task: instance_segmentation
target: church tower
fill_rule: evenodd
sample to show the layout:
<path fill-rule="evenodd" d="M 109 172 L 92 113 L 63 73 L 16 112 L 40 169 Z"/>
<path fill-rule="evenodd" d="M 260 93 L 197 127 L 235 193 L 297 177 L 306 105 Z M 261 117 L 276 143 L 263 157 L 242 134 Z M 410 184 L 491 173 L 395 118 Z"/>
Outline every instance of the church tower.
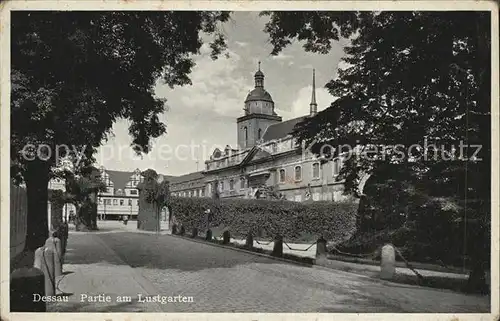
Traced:
<path fill-rule="evenodd" d="M 247 96 L 244 103 L 244 110 L 245 114 L 237 119 L 237 137 L 239 148 L 250 148 L 257 144 L 261 140 L 264 133 L 268 126 L 274 124 L 281 122 L 282 118 L 276 114 L 274 103 L 271 96 L 264 88 L 264 75 L 260 68 L 260 63 L 259 61 L 258 70 L 254 75 L 255 87 Z"/>

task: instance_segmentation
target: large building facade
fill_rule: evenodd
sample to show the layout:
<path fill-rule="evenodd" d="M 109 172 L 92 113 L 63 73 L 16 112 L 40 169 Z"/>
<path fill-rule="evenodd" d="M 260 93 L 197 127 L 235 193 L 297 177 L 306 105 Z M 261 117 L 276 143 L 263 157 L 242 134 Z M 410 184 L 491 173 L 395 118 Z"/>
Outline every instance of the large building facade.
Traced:
<path fill-rule="evenodd" d="M 126 215 L 133 220 L 137 219 L 137 217 L 139 210 L 139 191 L 137 188 L 138 184 L 144 181 L 144 178 L 141 173 L 141 170 L 137 169 L 133 172 L 110 170 L 101 167 L 100 170 L 102 181 L 107 185 L 107 190 L 98 194 L 98 217 L 102 219 L 118 219 Z M 169 181 L 173 179 L 173 177 L 168 175 L 158 174 L 163 177 L 161 178 Z"/>
<path fill-rule="evenodd" d="M 221 198 L 279 198 L 299 202 L 307 200 L 320 200 L 339 201 L 343 199 L 343 181 L 339 180 L 338 175 L 342 166 L 342 159 L 338 158 L 327 161 L 321 160 L 311 153 L 303 146 L 298 146 L 292 135 L 293 128 L 307 117 L 313 116 L 318 112 L 315 91 L 315 75 L 313 70 L 313 86 L 309 111 L 306 115 L 285 121 L 275 112 L 275 104 L 271 96 L 264 88 L 264 75 L 260 68 L 254 75 L 255 87 L 244 100 L 244 115 L 236 119 L 238 148 L 227 146 L 222 150 L 216 149 L 205 163 L 205 171 L 177 177 L 171 189 L 173 195 L 185 197 L 209 197 L 216 187 Z"/>
<path fill-rule="evenodd" d="M 101 179 L 106 184 L 106 191 L 100 192 L 97 196 L 98 207 L 97 208 L 98 219 L 113 220 L 121 219 L 125 215 L 134 220 L 136 219 L 139 211 L 139 192 L 137 188 L 138 184 L 143 182 L 144 178 L 139 169 L 132 171 L 123 171 L 109 170 L 103 167 L 99 167 L 99 172 Z M 65 185 L 64 180 L 58 179 L 54 179 L 49 182 L 49 189 L 54 189 L 65 190 Z M 71 204 L 66 204 L 63 208 L 63 215 L 68 218 L 72 211 L 75 215 L 75 207 Z M 162 175 L 166 180 L 171 180 L 173 177 Z M 50 201 L 49 208 L 50 210 Z"/>
<path fill-rule="evenodd" d="M 139 192 L 137 188 L 137 185 L 144 180 L 139 169 L 132 172 L 122 171 L 108 170 L 101 166 L 100 171 L 102 181 L 106 184 L 106 191 L 99 193 L 98 198 L 98 217 L 102 219 L 117 219 L 126 215 L 131 219 L 136 219 L 138 214 L 139 202 Z"/>

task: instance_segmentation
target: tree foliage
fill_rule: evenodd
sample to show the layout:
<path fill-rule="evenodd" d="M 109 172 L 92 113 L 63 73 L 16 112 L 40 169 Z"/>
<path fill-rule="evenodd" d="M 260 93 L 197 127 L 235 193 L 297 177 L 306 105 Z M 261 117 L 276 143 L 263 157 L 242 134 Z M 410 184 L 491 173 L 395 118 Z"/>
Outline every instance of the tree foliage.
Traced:
<path fill-rule="evenodd" d="M 165 125 L 159 121 L 158 115 L 165 111 L 165 101 L 156 97 L 153 90 L 157 80 L 161 79 L 171 87 L 192 84 L 188 76 L 194 64 L 192 56 L 198 52 L 202 44 L 200 32 L 215 34 L 215 40 L 211 45 L 214 59 L 226 46 L 224 39 L 217 31 L 217 23 L 228 20 L 228 13 L 224 12 L 63 12 L 22 12 L 12 13 L 12 136 L 13 156 L 18 157 L 22 147 L 30 143 L 62 144 L 88 147 L 85 154 L 90 162 L 94 152 L 109 132 L 114 121 L 122 117 L 132 121 L 129 129 L 136 152 L 148 152 L 150 148 L 150 138 L 159 136 L 166 131 Z"/>
<path fill-rule="evenodd" d="M 301 124 L 294 135 L 308 144 L 318 140 L 312 149 L 318 152 L 324 142 L 336 147 L 343 145 L 381 146 L 402 145 L 406 149 L 414 144 L 424 145 L 424 139 L 438 147 L 440 153 L 450 151 L 453 144 L 458 148 L 458 141 L 466 142 L 470 145 L 480 144 L 484 147 L 477 156 L 482 161 L 475 161 L 470 159 L 475 150 L 470 147 L 466 152 L 467 159 L 444 160 L 440 157 L 426 161 L 422 157 L 427 150 L 412 149 L 403 161 L 397 160 L 398 156 L 381 149 L 371 149 L 369 156 L 346 165 L 347 171 L 370 171 L 387 163 L 403 163 L 414 173 L 433 181 L 440 179 L 445 186 L 455 185 L 464 180 L 464 174 L 457 176 L 457 172 L 463 171 L 466 161 L 470 172 L 485 172 L 482 176 L 470 175 L 467 185 L 475 187 L 474 192 L 484 194 L 488 189 L 482 180 L 489 171 L 490 138 L 490 24 L 489 13 L 485 12 L 276 12 L 263 14 L 270 15 L 270 22 L 265 26 L 276 54 L 294 39 L 306 41 L 303 48 L 307 51 L 325 53 L 331 49 L 331 42 L 341 37 L 352 37 L 352 43 L 345 48 L 346 56 L 342 59 L 348 67 L 339 70 L 337 78 L 330 81 L 326 86 L 332 95 L 339 98 L 329 108 Z M 439 188 L 439 192 L 450 194 L 457 192 Z M 346 178 L 353 180 L 360 177 L 344 173 Z M 480 197 L 476 193 L 468 197 Z M 417 161 L 408 162 L 410 157 Z"/>
<path fill-rule="evenodd" d="M 108 188 L 101 178 L 100 171 L 92 166 L 72 170 L 65 168 L 54 171 L 54 176 L 65 181 L 65 192 L 52 193 L 51 202 L 55 202 L 65 204 L 73 204 L 76 209 L 76 226 L 77 230 L 85 229 L 90 230 L 97 230 L 97 195 L 101 192 L 105 192 Z"/>
<path fill-rule="evenodd" d="M 149 169 L 141 173 L 144 178 L 144 181 L 140 183 L 137 187 L 140 192 L 144 193 L 146 202 L 156 205 L 159 212 L 162 208 L 168 205 L 169 196 L 170 196 L 169 186 L 169 182 L 165 179 L 159 179 L 159 175 L 153 169 Z"/>
<path fill-rule="evenodd" d="M 171 87 L 190 84 L 189 74 L 194 66 L 193 58 L 202 46 L 201 33 L 212 35 L 213 39 L 210 45 L 214 59 L 224 50 L 226 43 L 218 28 L 219 23 L 226 21 L 230 15 L 226 12 L 172 11 L 116 11 L 112 12 L 100 11 L 18 11 L 12 12 L 11 37 L 11 164 L 12 176 L 26 182 L 29 200 L 28 213 L 28 246 L 33 249 L 43 244 L 45 236 L 46 216 L 38 212 L 47 203 L 47 184 L 59 160 L 66 156 L 75 162 L 79 159 L 77 151 L 83 151 L 84 157 L 80 160 L 86 165 L 92 164 L 96 149 L 106 138 L 116 120 L 122 118 L 130 120 L 129 132 L 131 136 L 134 150 L 139 153 L 150 151 L 150 139 L 166 133 L 166 126 L 157 117 L 165 111 L 165 101 L 155 96 L 154 88 L 158 80 L 162 80 Z M 40 148 L 43 160 L 36 156 L 37 150 L 43 144 L 49 147 Z M 64 145 L 69 149 L 59 148 L 56 158 L 56 147 Z"/>
<path fill-rule="evenodd" d="M 294 133 L 298 140 L 312 146 L 312 150 L 319 154 L 325 143 L 335 148 L 331 153 L 335 156 L 343 145 L 357 148 L 356 153 L 359 157 L 350 157 L 341 172 L 348 191 L 356 191 L 362 173 L 375 173 L 386 178 L 372 193 L 387 193 L 380 199 L 389 200 L 391 193 L 397 201 L 392 208 L 396 214 L 391 222 L 395 222 L 400 212 L 409 215 L 407 205 L 414 201 L 416 195 L 426 195 L 426 205 L 439 197 L 461 209 L 461 217 L 469 208 L 468 217 L 484 223 L 481 230 L 488 231 L 490 214 L 491 128 L 491 17 L 488 11 L 434 12 L 367 12 L 264 12 L 270 19 L 265 28 L 274 47 L 271 54 L 277 54 L 294 40 L 303 41 L 305 51 L 327 54 L 332 48 L 332 42 L 344 37 L 352 40 L 345 48 L 344 65 L 326 87 L 332 95 L 338 98 L 325 110 L 299 124 Z M 483 234 L 475 249 L 467 251 L 473 256 L 482 253 L 489 253 L 489 238 Z M 377 211 L 386 214 L 387 204 L 378 206 Z M 460 143 L 470 147 L 461 149 Z M 472 207 L 469 202 L 482 205 Z M 484 262 L 484 255 L 477 262 Z M 442 211 L 438 205 L 435 210 Z"/>

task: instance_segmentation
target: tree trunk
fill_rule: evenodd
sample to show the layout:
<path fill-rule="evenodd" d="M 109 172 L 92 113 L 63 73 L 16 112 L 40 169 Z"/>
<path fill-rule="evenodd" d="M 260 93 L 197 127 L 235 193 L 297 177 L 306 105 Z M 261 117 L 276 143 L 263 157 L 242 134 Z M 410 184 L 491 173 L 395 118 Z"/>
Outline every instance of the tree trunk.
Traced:
<path fill-rule="evenodd" d="M 487 285 L 486 280 L 486 269 L 488 269 L 490 265 L 490 249 L 489 245 L 490 239 L 489 235 L 484 226 L 479 225 L 477 226 L 471 226 L 469 236 L 470 234 L 471 245 L 469 251 L 471 259 L 471 269 L 467 283 L 467 290 L 471 292 L 487 294 L 490 290 Z"/>
<path fill-rule="evenodd" d="M 86 200 L 79 209 L 77 213 L 76 228 L 77 231 L 86 231 L 91 230 L 90 209 L 90 205 L 87 200 Z"/>
<path fill-rule="evenodd" d="M 491 86 L 491 81 L 490 64 L 485 64 L 483 68 L 477 68 L 475 76 L 478 80 L 479 86 L 479 90 L 477 94 L 478 104 L 477 110 L 485 115 L 479 119 L 478 134 L 479 142 L 482 147 L 478 156 L 481 160 L 481 169 L 477 175 L 481 177 L 478 181 L 482 183 L 477 186 L 479 197 L 485 200 L 491 200 L 491 94 L 490 90 Z M 490 290 L 486 283 L 485 270 L 489 268 L 491 260 L 490 253 L 491 229 L 491 224 L 483 223 L 475 227 L 476 231 L 469 239 L 473 244 L 471 251 L 470 249 L 472 264 L 468 282 L 468 290 L 476 292 L 487 292 Z M 478 65 L 482 66 L 483 61 L 490 61 L 491 55 L 489 40 L 491 36 L 489 19 L 483 19 L 476 22 L 477 40 L 477 53 Z M 490 216 L 485 219 L 491 223 L 491 212 L 489 208 L 482 211 L 483 215 Z"/>
<path fill-rule="evenodd" d="M 46 163 L 39 160 L 36 160 L 28 162 L 24 177 L 27 189 L 28 208 L 27 219 L 26 249 L 32 251 L 44 245 L 45 241 L 48 237 L 48 193 L 49 171 L 49 167 Z"/>

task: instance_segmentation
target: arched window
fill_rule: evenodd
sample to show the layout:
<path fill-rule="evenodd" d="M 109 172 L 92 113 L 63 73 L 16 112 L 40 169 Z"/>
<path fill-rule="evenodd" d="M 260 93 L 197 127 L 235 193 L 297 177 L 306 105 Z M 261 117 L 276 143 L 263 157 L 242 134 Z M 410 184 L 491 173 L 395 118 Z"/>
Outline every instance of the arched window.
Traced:
<path fill-rule="evenodd" d="M 302 180 L 302 171 L 301 166 L 296 166 L 295 169 L 295 181 L 299 181 Z"/>
<path fill-rule="evenodd" d="M 259 127 L 258 132 L 258 138 L 260 141 L 261 137 L 262 131 Z"/>
<path fill-rule="evenodd" d="M 245 144 L 245 148 L 248 144 L 248 130 L 246 126 L 244 128 L 244 134 Z"/>
<path fill-rule="evenodd" d="M 234 181 L 232 178 L 229 182 L 231 192 L 233 189 L 234 191 Z"/>
<path fill-rule="evenodd" d="M 320 164 L 318 163 L 313 163 L 312 165 L 312 169 L 313 173 L 312 177 L 315 179 L 320 177 Z"/>
<path fill-rule="evenodd" d="M 333 162 L 333 176 L 336 177 L 338 176 L 342 166 L 342 162 L 341 158 L 335 158 Z"/>
<path fill-rule="evenodd" d="M 279 181 L 280 183 L 284 183 L 286 178 L 286 173 L 285 169 L 280 169 L 279 172 Z"/>

